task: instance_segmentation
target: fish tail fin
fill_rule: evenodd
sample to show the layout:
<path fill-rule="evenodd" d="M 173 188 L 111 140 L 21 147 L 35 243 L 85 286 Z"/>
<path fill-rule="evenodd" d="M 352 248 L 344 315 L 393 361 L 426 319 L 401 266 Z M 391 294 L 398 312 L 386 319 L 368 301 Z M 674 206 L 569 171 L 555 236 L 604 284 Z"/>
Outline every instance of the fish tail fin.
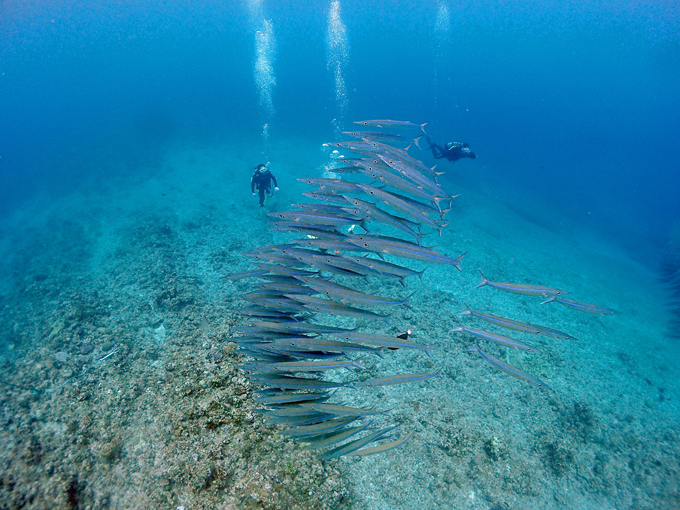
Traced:
<path fill-rule="evenodd" d="M 555 295 L 548 297 L 548 299 L 547 299 L 540 304 L 543 304 L 551 302 L 556 301 L 557 296 Z"/>
<path fill-rule="evenodd" d="M 450 332 L 454 332 L 463 331 L 464 329 L 461 325 L 450 330 Z"/>
<path fill-rule="evenodd" d="M 369 231 L 366 227 L 366 218 L 362 218 L 359 224 L 362 228 L 363 229 L 364 229 L 367 234 Z"/>
<path fill-rule="evenodd" d="M 425 123 L 420 124 L 420 129 L 423 133 L 423 134 L 427 135 L 424 128 L 429 122 L 429 121 L 427 122 L 423 122 Z"/>
<path fill-rule="evenodd" d="M 465 255 L 467 255 L 468 252 L 466 252 L 464 253 L 455 259 L 454 259 L 453 263 L 456 268 L 457 268 L 459 272 L 462 272 L 460 262 Z"/>
<path fill-rule="evenodd" d="M 434 345 L 427 345 L 429 346 L 425 346 L 424 349 L 425 353 L 432 359 L 434 359 L 431 349 L 436 346 Z"/>
<path fill-rule="evenodd" d="M 410 298 L 414 295 L 415 295 L 417 291 L 415 291 L 412 293 L 403 300 L 402 304 L 404 304 L 409 307 L 411 306 L 409 302 Z"/>
<path fill-rule="evenodd" d="M 468 352 L 475 352 L 479 353 L 480 351 L 480 349 L 478 345 L 471 346 L 473 347 L 468 348 Z"/>
<path fill-rule="evenodd" d="M 441 225 L 440 226 L 438 230 L 439 236 L 440 238 L 443 228 L 447 226 L 450 222 L 448 222 Z"/>
<path fill-rule="evenodd" d="M 478 288 L 486 285 L 490 283 L 489 282 L 485 277 L 481 271 L 481 270 L 478 269 L 482 279 L 481 282 L 475 287 Z"/>
<path fill-rule="evenodd" d="M 439 212 L 443 214 L 440 204 L 440 201 L 445 200 L 447 200 L 445 198 L 437 197 L 431 197 L 431 201 L 439 211 Z"/>
<path fill-rule="evenodd" d="M 419 141 L 422 137 L 424 135 L 421 135 L 417 137 L 413 140 L 417 148 L 422 151 L 422 147 L 420 146 Z"/>
<path fill-rule="evenodd" d="M 472 309 L 464 302 L 463 304 L 465 305 L 466 309 L 461 312 L 458 313 L 458 315 L 471 315 L 472 313 Z"/>

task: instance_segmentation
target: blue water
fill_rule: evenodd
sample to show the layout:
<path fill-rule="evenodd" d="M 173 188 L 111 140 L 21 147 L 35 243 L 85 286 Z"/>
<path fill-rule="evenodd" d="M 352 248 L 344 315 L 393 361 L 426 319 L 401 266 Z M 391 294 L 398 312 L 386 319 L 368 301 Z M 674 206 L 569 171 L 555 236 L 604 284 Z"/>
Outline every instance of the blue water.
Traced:
<path fill-rule="evenodd" d="M 389 117 L 429 122 L 435 140 L 461 139 L 470 142 L 480 159 L 460 171 L 477 173 L 487 182 L 547 201 L 579 220 L 592 222 L 633 249 L 645 243 L 661 247 L 680 210 L 677 199 L 679 150 L 674 138 L 680 127 L 678 9 L 674 2 L 610 2 L 599 7 L 580 2 L 511 2 L 500 6 L 491 1 L 448 6 L 447 29 L 439 44 L 436 32 L 437 2 L 404 3 L 389 9 L 379 2 L 342 2 L 341 7 L 351 52 L 346 77 L 350 118 Z M 174 136 L 222 137 L 234 131 L 256 133 L 262 124 L 253 79 L 254 30 L 258 23 L 247 2 L 210 2 L 199 8 L 183 2 L 88 3 L 76 6 L 66 2 L 9 2 L 1 6 L 2 90 L 1 208 L 6 214 L 42 186 L 67 194 L 83 176 L 99 173 L 89 163 L 94 159 L 123 159 L 155 149 Z M 273 136 L 306 136 L 314 143 L 330 135 L 327 128 L 334 116 L 332 75 L 326 70 L 325 39 L 328 2 L 308 1 L 289 5 L 263 1 L 260 7 L 263 19 L 271 19 L 276 39 Z"/>
<path fill-rule="evenodd" d="M 334 1 L 341 23 L 328 40 L 330 1 L 122 2 L 7 1 L 0 5 L 0 248 L 14 257 L 1 274 L 0 305 L 4 307 L 2 346 L 22 346 L 22 357 L 37 359 L 20 332 L 22 320 L 39 308 L 24 291 L 24 274 L 52 286 L 38 298 L 42 306 L 62 306 L 56 289 L 115 258 L 115 243 L 171 231 L 153 250 L 191 224 L 210 229 L 197 245 L 187 241 L 187 262 L 172 268 L 175 276 L 197 272 L 196 260 L 216 260 L 219 249 L 230 252 L 220 271 L 249 268 L 231 252 L 273 242 L 259 222 L 249 191 L 250 168 L 265 161 L 284 184 L 274 206 L 297 202 L 302 189 L 292 178 L 319 174 L 329 155 L 320 144 L 332 141 L 355 120 L 387 118 L 428 123 L 425 129 L 435 142 L 467 141 L 478 158 L 450 164 L 419 153 L 425 163 L 447 172 L 439 181 L 454 193 L 464 188 L 455 222 L 441 242 L 448 256 L 470 251 L 455 299 L 447 272 L 426 281 L 425 297 L 413 298 L 430 333 L 446 334 L 445 323 L 478 281 L 476 267 L 492 268 L 504 276 L 568 287 L 583 301 L 598 301 L 621 312 L 613 322 L 563 315 L 540 317 L 593 339 L 581 354 L 576 347 L 559 347 L 551 370 L 543 374 L 564 398 L 589 401 L 603 429 L 621 430 L 619 446 L 646 448 L 657 430 L 645 431 L 644 414 L 653 408 L 661 428 L 675 419 L 665 407 L 673 374 L 664 353 L 677 347 L 664 337 L 663 295 L 655 284 L 660 263 L 680 260 L 680 8 L 676 2 L 556 2 Z M 499 402 L 476 372 L 472 400 L 464 405 L 469 429 L 482 430 L 484 420 L 472 414 L 492 401 L 497 414 L 489 418 L 493 434 L 517 434 L 516 446 L 526 454 L 541 424 L 518 424 L 517 413 L 529 413 L 528 399 Z M 644 486 L 645 499 L 635 500 L 630 486 L 619 507 L 614 489 L 564 484 L 551 508 L 582 502 L 588 508 L 672 508 L 664 491 Z M 444 493 L 434 486 L 426 497 L 417 468 L 400 470 L 412 503 L 446 505 Z M 523 504 L 543 508 L 558 466 L 540 474 L 523 493 Z M 356 469 L 354 484 L 373 508 L 389 508 L 389 495 L 373 495 L 366 467 Z M 612 389 L 606 376 L 588 386 L 583 364 L 595 374 L 625 373 L 628 378 Z M 489 298 L 481 289 L 476 305 L 499 305 L 521 314 L 527 305 Z M 627 474 L 645 469 L 668 479 L 669 473 L 638 460 L 628 463 Z M 215 277 L 211 293 L 231 300 L 235 291 Z M 606 463 L 595 454 L 575 460 L 581 467 Z M 159 327 L 154 319 L 140 327 L 150 339 Z M 451 399 L 450 386 L 435 386 L 432 395 Z M 428 428 L 417 432 L 430 443 L 441 439 Z M 434 306 L 444 295 L 455 301 L 448 309 Z M 51 280 L 58 268 L 71 275 L 60 282 Z M 467 377 L 469 361 L 451 360 Z M 455 484 L 463 492 L 472 487 L 457 477 Z M 569 501 L 567 488 L 585 497 Z M 34 331 L 51 332 L 52 324 L 36 326 Z M 445 402 L 432 397 L 422 408 Z M 479 478 L 498 474 L 480 468 Z M 471 509 L 477 504 L 472 496 L 464 499 Z M 158 259 L 139 257 L 152 266 Z M 119 507 L 136 504 L 122 498 Z M 381 474 L 392 476 L 383 463 Z"/>

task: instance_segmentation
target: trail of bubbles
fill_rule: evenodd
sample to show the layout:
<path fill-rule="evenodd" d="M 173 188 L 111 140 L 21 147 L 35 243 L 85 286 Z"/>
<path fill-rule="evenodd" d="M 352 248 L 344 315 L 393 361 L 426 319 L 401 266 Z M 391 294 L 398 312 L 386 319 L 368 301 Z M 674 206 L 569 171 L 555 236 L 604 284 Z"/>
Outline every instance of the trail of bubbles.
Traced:
<path fill-rule="evenodd" d="M 272 97 L 272 90 L 276 83 L 274 72 L 273 63 L 275 56 L 276 46 L 274 37 L 272 24 L 270 20 L 262 20 L 262 30 L 257 31 L 256 36 L 256 56 L 254 68 L 254 77 L 258 91 L 260 104 L 264 109 L 267 116 L 270 117 L 274 112 Z"/>
<path fill-rule="evenodd" d="M 247 3 L 254 20 L 258 20 L 262 18 L 262 0 L 248 0 Z"/>
<path fill-rule="evenodd" d="M 328 25 L 326 41 L 327 49 L 327 68 L 333 73 L 334 83 L 335 99 L 339 110 L 337 118 L 333 122 L 335 128 L 336 136 L 340 136 L 342 129 L 348 106 L 348 100 L 346 86 L 344 76 L 344 72 L 349 60 L 349 46 L 346 32 L 346 28 L 341 18 L 340 11 L 340 4 L 339 0 L 334 0 L 331 4 L 328 15 Z"/>
<path fill-rule="evenodd" d="M 439 2 L 438 7 L 437 17 L 435 27 L 435 33 L 439 42 L 441 42 L 447 38 L 450 30 L 450 14 L 447 6 L 444 2 Z"/>
<path fill-rule="evenodd" d="M 435 112 L 438 108 L 439 80 L 439 70 L 442 64 L 443 54 L 442 46 L 446 43 L 449 37 L 451 28 L 450 14 L 446 3 L 440 1 L 438 5 L 437 16 L 435 24 L 434 33 L 436 45 L 434 60 L 434 102 Z"/>
<path fill-rule="evenodd" d="M 273 67 L 276 51 L 276 42 L 274 37 L 272 21 L 268 20 L 261 20 L 262 25 L 261 30 L 256 31 L 255 45 L 254 80 L 258 91 L 259 103 L 264 113 L 264 120 L 262 133 L 263 141 L 263 153 L 269 149 L 269 123 L 274 113 L 272 94 L 273 88 L 276 84 L 276 80 Z"/>

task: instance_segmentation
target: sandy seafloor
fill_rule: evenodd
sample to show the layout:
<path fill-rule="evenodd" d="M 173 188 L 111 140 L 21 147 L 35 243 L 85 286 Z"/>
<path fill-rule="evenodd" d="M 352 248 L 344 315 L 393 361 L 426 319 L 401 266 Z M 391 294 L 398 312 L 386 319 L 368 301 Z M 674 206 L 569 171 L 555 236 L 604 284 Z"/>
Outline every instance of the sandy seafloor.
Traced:
<path fill-rule="evenodd" d="M 459 161 L 442 182 L 457 198 L 441 240 L 431 237 L 441 253 L 455 257 L 468 250 L 461 274 L 451 266 L 428 267 L 422 281 L 409 279 L 405 290 L 391 281 L 375 281 L 361 289 L 404 296 L 417 289 L 409 307 L 395 310 L 391 325 L 345 318 L 326 321 L 390 334 L 412 328 L 414 341 L 435 345 L 432 360 L 421 352 L 391 351 L 384 358 L 360 356 L 370 377 L 442 368 L 444 377 L 410 385 L 338 391 L 336 401 L 393 410 L 381 423 L 401 425 L 400 435 L 415 429 L 415 437 L 402 448 L 379 456 L 322 461 L 263 422 L 252 400 L 252 387 L 236 366 L 244 358 L 234 353 L 233 326 L 247 323 L 233 311 L 244 303 L 237 296 L 250 290 L 249 281 L 223 281 L 222 276 L 251 267 L 241 253 L 255 247 L 283 242 L 287 237 L 270 232 L 249 191 L 250 168 L 261 161 L 249 140 L 232 139 L 229 143 L 204 145 L 188 141 L 169 146 L 151 169 L 141 167 L 137 178 L 87 182 L 80 192 L 54 200 L 38 198 L 2 222 L 0 232 L 0 342 L 2 417 L 0 432 L 0 508 L 183 508 L 542 509 L 668 509 L 680 507 L 680 440 L 678 399 L 679 345 L 665 338 L 664 293 L 652 269 L 628 257 L 625 252 L 559 217 L 558 210 L 503 193 L 468 175 L 457 184 L 456 173 L 480 171 L 481 165 Z M 579 338 L 571 341 L 509 333 L 543 351 L 530 355 L 482 343 L 486 350 L 542 378 L 555 392 L 530 387 L 494 369 L 467 348 L 475 343 L 469 336 L 449 333 L 458 320 L 472 327 L 486 327 L 474 318 L 458 316 L 465 302 L 476 309 L 562 330 Z M 292 176 L 317 176 L 325 154 L 306 140 L 284 140 L 273 147 L 271 160 L 282 191 L 267 205 L 270 211 L 302 200 L 303 187 Z M 476 289 L 479 268 L 492 280 L 541 284 L 568 290 L 571 298 L 615 308 L 615 316 L 589 315 L 533 297 L 507 294 L 488 287 Z M 344 373 L 354 381 L 360 374 Z"/>

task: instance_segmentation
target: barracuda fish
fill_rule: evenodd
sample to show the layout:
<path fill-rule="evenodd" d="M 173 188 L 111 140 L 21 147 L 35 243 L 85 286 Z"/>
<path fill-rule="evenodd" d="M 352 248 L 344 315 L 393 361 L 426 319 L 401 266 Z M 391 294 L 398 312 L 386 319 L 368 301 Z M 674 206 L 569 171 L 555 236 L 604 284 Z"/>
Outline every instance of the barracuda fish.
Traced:
<path fill-rule="evenodd" d="M 242 300 L 254 302 L 261 300 L 272 299 L 281 299 L 285 297 L 282 291 L 263 290 L 261 291 L 256 291 L 244 294 L 240 296 Z M 300 292 L 301 294 L 304 292 Z"/>
<path fill-rule="evenodd" d="M 355 361 L 350 360 L 348 361 L 335 361 L 313 362 L 301 362 L 297 361 L 293 362 L 283 362 L 270 364 L 270 368 L 277 371 L 296 372 L 311 372 L 353 367 L 364 369 L 362 365 Z"/>
<path fill-rule="evenodd" d="M 424 223 L 438 231 L 440 238 L 443 228 L 449 223 L 441 224 L 437 223 L 426 215 L 421 213 L 419 209 L 413 207 L 409 204 L 390 193 L 378 188 L 375 188 L 369 185 L 360 185 L 360 187 L 365 193 L 377 198 L 387 205 L 415 219 L 416 220 Z"/>
<path fill-rule="evenodd" d="M 320 190 L 304 192 L 303 191 L 302 195 L 312 199 L 319 200 L 330 203 L 339 204 L 344 204 L 345 200 L 335 192 L 326 191 Z"/>
<path fill-rule="evenodd" d="M 319 455 L 319 459 L 326 460 L 337 458 L 341 456 L 346 455 L 361 448 L 385 435 L 399 427 L 399 425 L 382 429 L 362 438 L 353 441 Z"/>
<path fill-rule="evenodd" d="M 354 121 L 353 123 L 358 125 L 367 126 L 377 127 L 382 128 L 419 128 L 425 134 L 424 128 L 428 123 L 417 124 L 407 121 L 403 121 L 383 119 L 378 120 L 374 120 Z"/>
<path fill-rule="evenodd" d="M 562 298 L 555 296 L 551 296 L 541 304 L 544 304 L 550 302 L 557 302 L 571 308 L 588 313 L 602 315 L 613 315 L 617 312 L 609 308 L 593 304 L 579 302 Z"/>
<path fill-rule="evenodd" d="M 444 198 L 435 196 L 426 191 L 420 186 L 412 183 L 403 178 L 388 171 L 376 168 L 372 165 L 360 165 L 361 173 L 381 182 L 387 186 L 400 190 L 433 203 L 437 207 L 437 211 L 441 212 L 441 208 L 439 204 L 442 200 L 448 200 L 448 197 Z"/>
<path fill-rule="evenodd" d="M 357 318 L 370 319 L 379 319 L 384 320 L 389 325 L 389 315 L 383 315 L 370 311 L 352 307 L 320 298 L 316 298 L 304 295 L 289 294 L 285 296 L 299 302 L 306 308 L 317 312 L 326 313 L 337 315 L 349 316 Z"/>
<path fill-rule="evenodd" d="M 394 142 L 409 141 L 407 138 L 401 135 L 381 132 L 371 131 L 346 131 L 341 134 L 352 136 L 356 138 L 380 141 Z"/>
<path fill-rule="evenodd" d="M 321 225 L 306 225 L 294 222 L 284 221 L 275 221 L 270 223 L 270 225 L 274 226 L 269 229 L 281 232 L 297 232 L 309 235 L 317 236 L 323 234 L 329 236 L 335 235 L 339 236 L 343 236 L 345 235 L 339 232 L 335 226 Z"/>
<path fill-rule="evenodd" d="M 271 283 L 261 283 L 255 287 L 259 287 L 263 290 L 274 291 L 279 291 L 282 295 L 286 293 L 313 293 L 313 289 L 308 288 L 301 284 Z"/>
<path fill-rule="evenodd" d="M 347 384 L 308 378 L 300 378 L 284 376 L 279 376 L 264 374 L 250 374 L 249 377 L 255 383 L 277 388 L 286 389 L 294 389 L 312 390 L 338 388 L 351 386 Z"/>
<path fill-rule="evenodd" d="M 353 387 L 373 387 L 409 383 L 416 382 L 434 377 L 443 377 L 441 369 L 435 372 L 412 374 L 402 374 L 374 379 L 353 383 Z"/>
<path fill-rule="evenodd" d="M 325 213 L 309 211 L 281 211 L 277 212 L 268 213 L 268 216 L 275 218 L 298 222 L 310 225 L 332 225 L 337 226 L 351 224 L 360 224 L 364 229 L 364 218 L 359 220 L 355 217 L 347 214 L 342 215 L 331 213 Z"/>
<path fill-rule="evenodd" d="M 328 168 L 328 171 L 337 174 L 345 175 L 350 174 L 354 174 L 358 172 L 358 169 L 353 165 L 349 166 L 339 167 Z"/>
<path fill-rule="evenodd" d="M 436 181 L 437 176 L 444 174 L 446 172 L 435 172 L 436 165 L 431 168 L 429 168 L 423 164 L 420 160 L 409 155 L 407 152 L 411 145 L 403 149 L 396 148 L 386 144 L 374 143 L 376 154 L 381 153 L 386 156 L 399 160 L 411 165 L 422 173 L 429 175 Z"/>
<path fill-rule="evenodd" d="M 294 207 L 298 207 L 304 211 L 310 211 L 318 213 L 327 213 L 340 216 L 346 216 L 349 212 L 338 205 L 330 204 L 306 203 L 301 203 L 299 204 L 290 204 Z M 364 218 L 355 214 L 355 220 L 358 221 Z"/>
<path fill-rule="evenodd" d="M 494 288 L 508 292 L 526 295 L 537 296 L 555 296 L 561 294 L 568 294 L 568 292 L 548 287 L 535 285 L 524 284 L 504 283 L 489 281 L 479 269 L 482 280 L 477 286 L 477 288 L 488 285 Z"/>
<path fill-rule="evenodd" d="M 364 256 L 362 257 L 353 257 L 350 259 L 358 264 L 376 271 L 381 274 L 399 278 L 403 286 L 403 279 L 410 276 L 417 276 L 422 282 L 422 275 L 427 268 L 420 271 L 416 271 L 409 268 L 392 263 L 383 260 L 371 258 Z"/>
<path fill-rule="evenodd" d="M 548 327 L 538 326 L 539 330 L 538 334 L 541 335 L 548 336 L 564 340 L 571 340 L 578 341 L 578 339 L 571 335 Z"/>
<path fill-rule="evenodd" d="M 466 303 L 466 310 L 459 312 L 459 315 L 472 315 L 488 322 L 505 328 L 532 334 L 539 334 L 539 327 L 531 324 L 519 322 L 514 320 L 472 310 Z"/>
<path fill-rule="evenodd" d="M 356 271 L 352 269 L 345 269 L 335 264 L 328 264 L 324 262 L 319 258 L 315 258 L 312 262 L 312 265 L 322 271 L 328 272 L 333 274 L 342 276 L 360 278 L 365 280 L 367 276 L 367 271 L 363 269 Z"/>
<path fill-rule="evenodd" d="M 252 256 L 267 253 L 280 253 L 281 249 L 287 247 L 294 247 L 294 245 L 290 244 L 282 244 L 265 246 L 253 249 L 243 254 L 247 256 Z"/>
<path fill-rule="evenodd" d="M 253 318 L 267 319 L 276 320 L 297 320 L 288 313 L 269 309 L 257 307 L 253 307 L 249 308 L 248 307 L 237 310 L 236 313 Z"/>
<path fill-rule="evenodd" d="M 322 423 L 333 418 L 335 415 L 327 413 L 314 413 L 314 414 L 298 416 L 284 416 L 272 415 L 265 418 L 266 423 L 283 425 L 291 427 L 302 426 L 309 426 Z"/>
<path fill-rule="evenodd" d="M 284 432 L 294 438 L 300 438 L 311 437 L 334 432 L 357 420 L 360 417 L 354 416 L 345 417 L 331 420 L 315 425 L 303 426 Z"/>
<path fill-rule="evenodd" d="M 407 180 L 379 167 L 377 167 L 371 163 L 359 163 L 358 166 L 362 173 L 389 186 L 406 192 L 431 202 L 436 205 L 438 213 L 442 210 L 439 205 L 440 201 L 448 199 L 446 198 L 436 197 L 425 191 L 419 186 L 408 181 Z"/>
<path fill-rule="evenodd" d="M 307 445 L 301 449 L 319 449 L 345 440 L 350 438 L 364 430 L 373 424 L 373 421 L 368 421 L 366 424 L 338 432 L 330 434 L 323 438 L 316 441 L 307 442 Z"/>
<path fill-rule="evenodd" d="M 443 198 L 449 198 L 449 195 L 433 181 L 430 180 L 415 168 L 407 163 L 379 153 L 378 156 L 388 165 L 395 170 L 424 188 L 432 192 L 435 196 Z"/>
<path fill-rule="evenodd" d="M 270 310 L 279 312 L 296 313 L 303 313 L 307 311 L 302 305 L 285 297 L 277 298 L 259 299 L 256 304 Z"/>
<path fill-rule="evenodd" d="M 376 220 L 383 223 L 390 225 L 415 237 L 419 245 L 421 237 L 426 236 L 415 229 L 419 229 L 419 223 L 394 215 L 380 209 L 372 203 L 343 195 L 340 195 L 348 202 L 363 213 L 368 221 Z"/>
<path fill-rule="evenodd" d="M 531 346 L 502 335 L 490 332 L 468 328 L 460 326 L 452 329 L 451 332 L 465 332 L 472 335 L 509 347 L 520 350 L 523 350 L 540 353 L 540 351 Z"/>
<path fill-rule="evenodd" d="M 306 322 L 292 323 L 283 323 L 263 321 L 256 321 L 253 326 L 259 330 L 279 332 L 311 333 L 324 334 L 341 333 L 353 331 L 357 328 L 352 329 L 314 324 Z"/>
<path fill-rule="evenodd" d="M 275 406 L 271 409 L 254 409 L 259 413 L 270 416 L 294 417 L 315 415 L 321 413 L 312 408 L 299 404 L 291 404 L 293 405 L 279 406 Z M 331 413 L 323 413 L 327 415 Z"/>
<path fill-rule="evenodd" d="M 367 294 L 355 291 L 345 286 L 327 281 L 322 281 L 315 279 L 308 279 L 307 285 L 318 292 L 327 296 L 360 304 L 375 306 L 389 306 L 408 305 L 408 300 L 413 294 L 401 300 L 377 295 Z"/>
<path fill-rule="evenodd" d="M 330 266 L 362 275 L 364 277 L 369 274 L 378 275 L 376 271 L 357 263 L 351 258 L 344 256 L 317 253 L 311 257 L 313 265 L 320 263 L 326 266 Z M 318 278 L 313 278 L 312 282 L 319 282 Z M 301 279 L 303 282 L 307 283 L 311 280 Z"/>
<path fill-rule="evenodd" d="M 349 251 L 356 252 L 363 252 L 372 251 L 361 247 L 353 243 L 349 242 L 350 237 L 342 241 L 335 241 L 322 238 L 297 239 L 293 240 L 294 243 L 303 246 L 313 247 L 338 253 L 339 252 Z"/>
<path fill-rule="evenodd" d="M 358 184 L 350 181 L 344 181 L 336 179 L 322 178 L 297 178 L 298 181 L 317 186 L 322 189 L 328 190 L 339 191 L 343 193 L 349 193 L 361 191 L 358 187 Z"/>
<path fill-rule="evenodd" d="M 360 153 L 373 153 L 374 149 L 371 143 L 369 143 L 362 141 L 345 141 L 343 142 L 336 142 L 324 143 L 323 146 L 343 148 L 348 149 L 354 152 Z"/>
<path fill-rule="evenodd" d="M 552 389 L 539 379 L 532 376 L 482 351 L 477 345 L 469 349 L 469 352 L 477 352 L 491 365 L 516 378 L 528 384 L 551 391 L 554 391 Z"/>
<path fill-rule="evenodd" d="M 389 411 L 382 411 L 370 409 L 357 408 L 334 404 L 329 404 L 312 402 L 304 404 L 304 406 L 314 410 L 314 411 L 338 415 L 365 416 L 373 416 L 387 413 Z"/>
<path fill-rule="evenodd" d="M 333 161 L 337 163 L 341 163 L 345 165 L 354 165 L 356 161 L 359 161 L 363 158 L 342 158 L 338 159 L 334 159 Z"/>
<path fill-rule="evenodd" d="M 403 241 L 388 241 L 366 235 L 359 235 L 356 239 L 350 238 L 349 241 L 359 246 L 375 251 L 412 259 L 419 260 L 430 263 L 441 263 L 452 264 L 461 272 L 460 262 L 467 252 L 454 259 L 441 255 L 427 248 Z"/>
<path fill-rule="evenodd" d="M 278 344 L 269 344 L 269 346 L 264 349 L 272 353 L 287 357 L 287 360 L 294 360 L 301 361 L 306 360 L 310 361 L 331 360 L 347 359 L 348 357 L 346 353 L 342 352 L 330 352 L 314 350 L 308 350 L 298 347 L 290 347 Z M 273 372 L 271 368 L 264 368 L 260 371 Z M 277 360 L 272 362 L 270 363 L 286 362 L 286 360 Z"/>
<path fill-rule="evenodd" d="M 450 206 L 445 209 L 440 209 L 438 204 L 432 202 L 435 207 L 429 205 L 418 201 L 410 197 L 396 193 L 397 192 L 392 192 L 393 195 L 408 203 L 412 206 L 417 208 L 425 214 L 438 214 L 443 220 L 447 213 L 451 210 Z M 459 194 L 449 197 L 449 201 L 461 195 Z"/>
<path fill-rule="evenodd" d="M 366 352 L 372 353 L 383 359 L 381 348 L 369 347 L 354 343 L 323 339 L 317 338 L 301 337 L 299 338 L 288 339 L 284 338 L 275 340 L 273 345 L 280 346 L 288 346 L 300 349 L 313 349 L 324 352 L 333 351 L 341 351 L 344 355 L 345 351 Z"/>
<path fill-rule="evenodd" d="M 465 303 L 466 309 L 458 314 L 461 315 L 473 315 L 486 321 L 506 328 L 527 333 L 549 336 L 560 339 L 569 340 L 578 340 L 569 334 L 547 327 L 520 322 L 505 318 L 474 311 Z"/>
<path fill-rule="evenodd" d="M 384 335 L 364 333 L 362 332 L 352 331 L 354 332 L 334 333 L 332 335 L 345 340 L 351 340 L 385 347 L 392 350 L 397 349 L 415 349 L 424 351 L 431 359 L 433 357 L 431 351 L 434 345 L 422 345 L 413 343 L 401 338 Z"/>
<path fill-rule="evenodd" d="M 295 276 L 311 276 L 319 273 L 316 271 L 306 271 L 298 269 L 295 269 L 274 264 L 267 264 L 261 263 L 256 265 L 258 268 L 278 275 L 294 277 Z"/>
<path fill-rule="evenodd" d="M 384 452 L 398 447 L 409 441 L 414 434 L 414 431 L 411 431 L 400 439 L 374 447 L 366 448 L 348 453 L 347 456 L 364 456 L 376 454 Z"/>
<path fill-rule="evenodd" d="M 276 395 L 268 395 L 255 397 L 255 402 L 262 404 L 271 405 L 290 404 L 315 401 L 316 402 L 325 402 L 333 396 L 326 392 L 322 393 L 289 393 L 280 393 Z"/>
<path fill-rule="evenodd" d="M 253 258 L 261 262 L 267 262 L 272 264 L 276 264 L 287 267 L 292 268 L 298 268 L 302 265 L 299 260 L 289 256 L 283 254 L 280 252 L 278 253 L 261 253 L 250 255 Z"/>

